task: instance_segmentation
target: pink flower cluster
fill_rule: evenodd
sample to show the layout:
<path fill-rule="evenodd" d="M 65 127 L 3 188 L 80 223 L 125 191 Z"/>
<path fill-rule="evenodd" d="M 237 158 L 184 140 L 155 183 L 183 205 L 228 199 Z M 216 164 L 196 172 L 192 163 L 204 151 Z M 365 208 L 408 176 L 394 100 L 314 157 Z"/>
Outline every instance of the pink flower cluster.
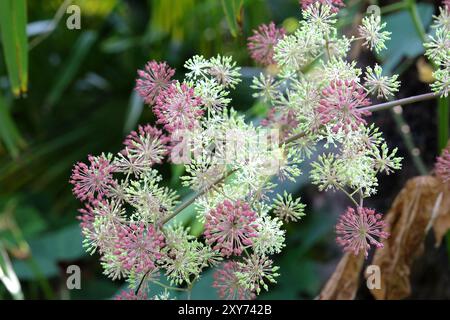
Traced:
<path fill-rule="evenodd" d="M 445 183 L 450 183 L 450 147 L 445 148 L 443 151 L 441 155 L 442 156 L 437 157 L 435 168 L 436 175 Z"/>
<path fill-rule="evenodd" d="M 306 9 L 311 5 L 315 3 L 320 2 L 321 4 L 325 4 L 330 6 L 331 7 L 333 12 L 337 12 L 343 7 L 345 7 L 345 5 L 343 1 L 341 0 L 300 0 L 300 3 L 303 9 Z"/>
<path fill-rule="evenodd" d="M 191 130 L 197 126 L 200 118 L 204 112 L 201 108 L 202 102 L 199 96 L 195 96 L 194 89 L 185 83 L 180 84 L 179 82 L 171 79 L 175 73 L 175 70 L 171 68 L 164 62 L 159 63 L 151 61 L 146 64 L 145 70 L 138 70 L 139 77 L 136 81 L 136 90 L 146 103 L 152 106 L 154 114 L 156 115 L 158 124 L 162 124 L 167 132 L 172 133 L 177 130 L 182 130 L 184 129 Z M 163 136 L 159 135 L 160 139 Z"/>
<path fill-rule="evenodd" d="M 149 61 L 146 65 L 144 70 L 138 70 L 138 74 L 140 78 L 136 79 L 136 89 L 140 96 L 144 99 L 145 103 L 149 104 L 153 104 L 161 91 L 165 90 L 173 81 L 171 79 L 175 73 L 175 70 L 171 68 L 164 62 L 159 63 L 155 61 Z"/>
<path fill-rule="evenodd" d="M 206 215 L 205 230 L 204 234 L 206 238 L 206 242 L 211 245 L 215 243 L 214 250 L 219 250 L 223 256 L 227 257 L 233 254 L 240 255 L 246 246 L 252 245 L 252 238 L 257 237 L 258 231 L 258 226 L 255 222 L 257 219 L 257 214 L 251 210 L 249 205 L 240 201 L 233 202 L 226 200 L 213 209 Z"/>
<path fill-rule="evenodd" d="M 162 133 L 162 131 L 148 124 L 144 126 L 139 126 L 137 131 L 132 131 L 126 138 L 124 142 L 125 149 L 121 153 L 130 157 L 136 157 L 145 162 L 149 162 L 150 165 L 157 163 L 161 163 L 163 158 L 168 152 L 168 148 L 167 146 L 170 140 L 167 136 Z"/>
<path fill-rule="evenodd" d="M 102 156 L 95 157 L 90 155 L 88 157 L 89 165 L 80 162 L 75 165 L 73 169 L 70 181 L 74 186 L 72 190 L 75 196 L 82 201 L 86 200 L 93 201 L 95 198 L 100 199 L 107 194 L 110 187 L 116 183 L 112 176 L 115 171 L 114 167 L 106 157 Z"/>
<path fill-rule="evenodd" d="M 268 25 L 263 24 L 258 27 L 258 30 L 253 30 L 253 36 L 249 37 L 247 46 L 251 56 L 255 61 L 263 65 L 267 65 L 276 64 L 273 58 L 274 52 L 274 48 L 277 43 L 281 39 L 285 36 L 286 32 L 283 28 L 276 28 L 275 24 L 272 22 Z"/>
<path fill-rule="evenodd" d="M 230 261 L 223 263 L 221 268 L 217 270 L 214 274 L 214 278 L 213 287 L 217 290 L 218 294 L 221 299 L 232 300 L 251 300 L 256 298 L 255 294 L 251 291 L 243 287 L 239 282 L 236 272 L 240 272 L 242 268 L 239 265 L 236 261 Z"/>
<path fill-rule="evenodd" d="M 382 220 L 382 215 L 369 208 L 362 207 L 358 207 L 356 212 L 353 208 L 349 207 L 340 218 L 336 227 L 337 238 L 336 239 L 337 243 L 343 247 L 345 252 L 352 252 L 357 256 L 361 250 L 367 258 L 369 249 L 371 244 L 378 248 L 382 248 L 383 245 L 380 241 L 389 237 L 389 233 L 382 230 L 387 227 L 387 223 Z M 375 237 L 378 237 L 378 241 Z"/>
<path fill-rule="evenodd" d="M 204 111 L 200 108 L 201 104 L 201 99 L 194 94 L 194 89 L 184 83 L 182 84 L 174 83 L 167 88 L 163 93 L 159 95 L 156 101 L 156 104 L 153 109 L 158 119 L 157 123 L 162 124 L 167 131 L 171 133 L 177 130 L 187 129 L 190 130 L 194 129 L 198 124 L 199 118 L 203 115 Z"/>
<path fill-rule="evenodd" d="M 119 231 L 114 253 L 119 259 L 125 269 L 131 271 L 138 273 L 146 272 L 155 268 L 155 261 L 161 258 L 161 250 L 165 245 L 164 237 L 162 233 L 158 231 L 151 224 L 144 224 L 143 222 L 124 227 Z"/>
<path fill-rule="evenodd" d="M 336 133 L 339 129 L 343 129 L 346 133 L 350 130 L 356 130 L 362 124 L 367 124 L 363 117 L 371 115 L 371 112 L 360 108 L 362 106 L 367 106 L 371 104 L 364 91 L 355 81 L 344 80 L 346 81 L 336 80 L 338 81 L 332 81 L 329 87 L 325 88 L 322 93 L 322 97 L 316 110 L 321 124 L 325 125 L 331 122 L 333 125 L 333 129 Z"/>

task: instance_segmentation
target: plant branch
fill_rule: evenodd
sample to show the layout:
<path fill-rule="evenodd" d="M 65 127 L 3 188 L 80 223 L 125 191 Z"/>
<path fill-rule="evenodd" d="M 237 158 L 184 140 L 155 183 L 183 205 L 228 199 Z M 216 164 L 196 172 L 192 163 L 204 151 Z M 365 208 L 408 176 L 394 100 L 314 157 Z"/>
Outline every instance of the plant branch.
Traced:
<path fill-rule="evenodd" d="M 389 109 L 398 105 L 402 106 L 419 102 L 433 99 L 437 97 L 437 94 L 436 94 L 432 92 L 432 93 L 423 94 L 406 98 L 374 105 L 362 108 L 360 110 L 364 111 L 365 110 L 373 112 Z"/>

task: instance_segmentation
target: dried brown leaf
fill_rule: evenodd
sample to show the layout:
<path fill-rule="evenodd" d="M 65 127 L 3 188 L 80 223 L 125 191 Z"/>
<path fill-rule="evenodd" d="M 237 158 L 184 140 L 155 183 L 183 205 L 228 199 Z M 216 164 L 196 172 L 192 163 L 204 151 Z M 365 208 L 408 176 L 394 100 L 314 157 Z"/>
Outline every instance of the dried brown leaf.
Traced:
<path fill-rule="evenodd" d="M 386 216 L 388 226 L 385 231 L 391 233 L 390 238 L 384 241 L 384 248 L 380 248 L 376 250 L 372 263 L 379 266 L 381 271 L 381 289 L 371 289 L 372 295 L 377 299 L 402 299 L 410 295 L 411 291 L 410 278 L 410 269 L 415 258 L 422 254 L 423 248 L 423 241 L 427 233 L 431 226 L 433 219 L 440 219 L 441 212 L 444 211 L 442 205 L 436 206 L 436 202 L 442 190 L 442 186 L 438 179 L 431 176 L 415 177 L 409 181 L 397 196 L 391 208 Z M 448 198 L 444 202 L 448 204 Z M 433 209 L 435 213 L 433 216 Z"/>
<path fill-rule="evenodd" d="M 441 245 L 443 238 L 447 233 L 450 229 L 450 192 L 446 186 L 443 186 L 440 196 L 442 199 L 439 206 L 436 216 L 433 222 L 433 226 L 435 237 L 435 246 L 438 247 Z"/>
<path fill-rule="evenodd" d="M 361 253 L 358 257 L 351 253 L 345 253 L 337 266 L 335 271 L 322 290 L 318 298 L 321 300 L 351 300 L 355 297 L 359 284 L 359 277 L 364 261 L 364 257 Z"/>

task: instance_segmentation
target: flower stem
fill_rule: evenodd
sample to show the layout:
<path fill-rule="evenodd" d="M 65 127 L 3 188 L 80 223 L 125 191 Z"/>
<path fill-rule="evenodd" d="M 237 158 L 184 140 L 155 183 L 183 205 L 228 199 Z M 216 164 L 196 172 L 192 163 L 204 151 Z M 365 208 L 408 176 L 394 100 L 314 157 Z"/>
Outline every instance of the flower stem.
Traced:
<path fill-rule="evenodd" d="M 190 290 L 189 289 L 174 287 L 166 285 L 156 280 L 155 280 L 151 281 L 151 282 L 164 288 L 164 289 L 178 291 L 186 292 Z"/>
<path fill-rule="evenodd" d="M 382 7 L 381 10 L 381 14 L 386 14 L 402 10 L 408 8 L 408 4 L 405 2 L 395 2 L 397 3 L 390 4 Z"/>
<path fill-rule="evenodd" d="M 427 41 L 426 40 L 426 34 L 425 29 L 420 18 L 420 16 L 417 9 L 416 1 L 414 0 L 405 0 L 405 4 L 409 10 L 415 28 L 418 34 L 422 41 L 423 42 Z"/>
<path fill-rule="evenodd" d="M 359 109 L 363 111 L 365 110 L 373 112 L 389 109 L 396 106 L 400 105 L 401 106 L 409 104 L 411 104 L 422 101 L 430 100 L 435 98 L 438 96 L 434 93 L 426 93 L 428 94 L 423 94 L 406 98 L 388 102 L 370 106 Z"/>
<path fill-rule="evenodd" d="M 449 108 L 450 101 L 449 96 L 445 98 L 440 98 L 438 101 L 438 132 L 439 150 L 440 153 L 446 146 L 448 142 L 449 136 L 449 119 L 450 115 Z"/>
<path fill-rule="evenodd" d="M 354 203 L 356 207 L 358 207 L 358 203 L 355 200 L 344 188 L 340 187 L 339 186 L 339 190 L 340 190 L 346 195 L 347 195 L 350 200 Z"/>

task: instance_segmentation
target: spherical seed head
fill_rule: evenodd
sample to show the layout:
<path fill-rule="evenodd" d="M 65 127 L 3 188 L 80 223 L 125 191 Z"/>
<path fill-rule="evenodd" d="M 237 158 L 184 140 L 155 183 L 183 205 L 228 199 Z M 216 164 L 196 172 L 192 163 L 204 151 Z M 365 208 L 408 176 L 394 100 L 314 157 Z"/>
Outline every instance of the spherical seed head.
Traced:
<path fill-rule="evenodd" d="M 87 164 L 79 162 L 73 167 L 70 183 L 74 185 L 72 190 L 75 196 L 82 201 L 87 200 L 92 201 L 96 198 L 100 200 L 107 194 L 110 187 L 116 183 L 112 176 L 116 169 L 104 155 L 96 157 L 89 155 L 88 160 L 90 163 L 89 167 Z"/>
<path fill-rule="evenodd" d="M 161 250 L 165 245 L 164 237 L 162 233 L 156 230 L 153 225 L 140 222 L 123 227 L 118 233 L 114 253 L 122 264 L 124 269 L 138 273 L 143 273 L 156 268 L 155 262 L 162 257 Z"/>
<path fill-rule="evenodd" d="M 445 183 L 450 183 L 450 146 L 442 152 L 441 156 L 437 157 L 437 158 L 435 165 L 435 171 L 438 178 Z"/>
<path fill-rule="evenodd" d="M 275 24 L 272 22 L 268 25 L 263 24 L 258 27 L 258 30 L 253 30 L 253 36 L 249 37 L 247 45 L 251 56 L 255 61 L 263 65 L 267 65 L 276 64 L 273 58 L 274 52 L 274 48 L 278 41 L 284 37 L 286 33 L 284 28 L 276 28 Z"/>
<path fill-rule="evenodd" d="M 135 89 L 138 93 L 144 100 L 146 103 L 151 105 L 155 103 L 156 99 L 161 91 L 165 89 L 173 82 L 172 77 L 175 73 L 175 70 L 171 68 L 164 62 L 149 61 L 146 65 L 144 70 L 138 70 L 138 74 L 139 78 L 136 80 L 136 84 Z"/>
<path fill-rule="evenodd" d="M 252 245 L 252 238 L 257 237 L 258 230 L 258 226 L 256 222 L 257 218 L 257 214 L 252 210 L 248 204 L 240 201 L 232 202 L 226 199 L 223 203 L 219 204 L 216 208 L 211 210 L 206 216 L 205 229 L 204 233 L 208 244 L 215 244 L 213 250 L 219 250 L 222 255 L 227 257 L 234 254 L 239 256 L 246 247 Z"/>
<path fill-rule="evenodd" d="M 229 261 L 222 264 L 221 268 L 217 269 L 214 275 L 214 281 L 212 286 L 218 291 L 218 294 L 221 299 L 232 300 L 251 300 L 255 298 L 255 294 L 241 285 L 237 276 L 236 277 L 236 272 L 240 272 L 242 268 L 239 265 L 236 261 Z"/>
<path fill-rule="evenodd" d="M 389 233 L 382 231 L 387 227 L 387 223 L 382 220 L 382 215 L 377 213 L 371 209 L 363 207 L 358 207 L 356 212 L 353 208 L 349 207 L 341 216 L 336 227 L 337 236 L 336 240 L 339 245 L 343 247 L 345 252 L 351 252 L 357 255 L 362 251 L 366 258 L 371 245 L 381 249 L 383 245 L 380 240 L 389 238 Z"/>
<path fill-rule="evenodd" d="M 148 124 L 144 126 L 139 126 L 137 131 L 132 131 L 126 138 L 124 142 L 125 149 L 121 153 L 131 158 L 139 158 L 151 165 L 155 163 L 161 163 L 164 157 L 168 152 L 167 144 L 169 143 L 170 139 L 166 135 L 162 134 L 162 131 Z"/>
<path fill-rule="evenodd" d="M 186 84 L 184 83 L 180 85 L 176 83 L 172 84 L 158 96 L 156 103 L 153 110 L 158 119 L 157 123 L 163 124 L 165 129 L 169 132 L 173 132 L 176 130 L 191 130 L 198 126 L 199 118 L 203 115 L 204 111 L 200 108 L 201 104 L 201 99 L 194 94 L 194 90 Z"/>
<path fill-rule="evenodd" d="M 329 87 L 325 88 L 322 93 L 322 98 L 316 108 L 321 124 L 324 125 L 331 123 L 333 126 L 333 131 L 337 132 L 340 128 L 346 132 L 357 130 L 361 124 L 367 124 L 363 117 L 371 115 L 371 112 L 360 108 L 362 106 L 366 106 L 370 105 L 370 101 L 364 92 L 364 89 L 358 85 L 355 81 L 342 81 L 338 80 L 336 81 L 332 81 Z"/>
<path fill-rule="evenodd" d="M 330 6 L 332 11 L 334 12 L 338 12 L 342 7 L 345 7 L 345 5 L 343 1 L 341 0 L 300 0 L 300 3 L 303 9 L 307 9 L 309 6 L 319 2 L 322 4 Z"/>

